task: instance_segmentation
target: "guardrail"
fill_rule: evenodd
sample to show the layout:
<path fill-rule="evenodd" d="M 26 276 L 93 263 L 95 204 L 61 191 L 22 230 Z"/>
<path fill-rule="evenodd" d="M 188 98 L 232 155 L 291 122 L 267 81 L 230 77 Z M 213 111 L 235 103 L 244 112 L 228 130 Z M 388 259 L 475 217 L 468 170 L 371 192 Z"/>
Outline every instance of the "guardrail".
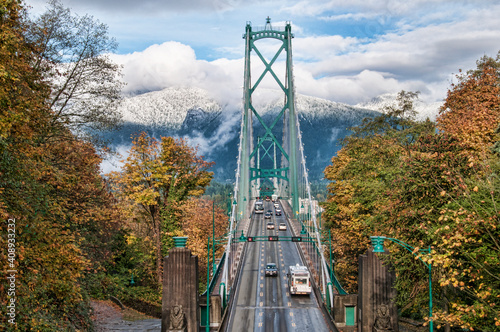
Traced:
<path fill-rule="evenodd" d="M 215 273 L 212 277 L 211 281 L 209 285 L 208 290 L 209 294 L 212 293 L 213 290 L 217 283 L 217 280 L 222 270 L 222 266 L 223 267 L 226 255 L 226 253 L 224 252 L 218 265 Z M 200 295 L 202 296 L 206 296 L 207 290 L 205 292 Z"/>

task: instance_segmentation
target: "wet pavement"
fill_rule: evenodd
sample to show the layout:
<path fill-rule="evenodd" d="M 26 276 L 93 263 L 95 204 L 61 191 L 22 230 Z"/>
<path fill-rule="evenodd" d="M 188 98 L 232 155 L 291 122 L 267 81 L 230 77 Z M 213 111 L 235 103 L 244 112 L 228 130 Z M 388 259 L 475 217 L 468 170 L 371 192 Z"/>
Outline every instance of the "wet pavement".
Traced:
<path fill-rule="evenodd" d="M 94 310 L 93 319 L 95 326 L 95 332 L 120 331 L 134 331 L 157 332 L 161 332 L 161 320 L 149 317 L 129 308 L 122 310 L 117 305 L 110 301 L 92 301 L 92 306 Z"/>

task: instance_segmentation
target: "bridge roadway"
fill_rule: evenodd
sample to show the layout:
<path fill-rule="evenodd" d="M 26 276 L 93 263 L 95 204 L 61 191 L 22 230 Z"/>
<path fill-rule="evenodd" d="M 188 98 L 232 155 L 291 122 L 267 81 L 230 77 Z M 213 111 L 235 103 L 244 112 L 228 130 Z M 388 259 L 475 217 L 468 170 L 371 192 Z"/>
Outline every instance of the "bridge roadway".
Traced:
<path fill-rule="evenodd" d="M 296 243 L 287 241 L 270 242 L 269 241 L 247 243 L 241 274 L 228 318 L 226 331 L 257 331 L 261 332 L 268 331 L 330 331 L 329 325 L 326 321 L 313 291 L 310 295 L 290 295 L 288 286 L 286 273 L 288 266 L 298 264 L 303 265 Z M 275 215 L 272 202 L 264 202 L 265 210 L 273 210 L 271 221 L 275 223 L 275 230 L 267 230 L 266 226 L 269 219 L 264 219 L 264 214 L 253 214 L 251 225 L 246 236 L 271 235 L 292 236 L 289 223 L 284 213 L 280 216 Z M 265 277 L 265 266 L 269 261 L 277 264 L 279 272 L 278 277 Z M 287 231 L 278 231 L 279 222 L 287 223 Z"/>

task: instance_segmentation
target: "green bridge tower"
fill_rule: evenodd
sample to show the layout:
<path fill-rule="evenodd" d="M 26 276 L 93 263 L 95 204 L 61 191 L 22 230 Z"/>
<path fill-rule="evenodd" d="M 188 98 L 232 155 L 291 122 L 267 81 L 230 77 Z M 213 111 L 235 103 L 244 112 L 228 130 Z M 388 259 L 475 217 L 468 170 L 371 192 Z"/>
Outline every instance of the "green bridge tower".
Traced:
<path fill-rule="evenodd" d="M 247 22 L 246 31 L 243 37 L 245 41 L 244 104 L 240 142 L 241 172 L 238 183 L 238 197 L 239 215 L 245 214 L 244 207 L 249 200 L 260 196 L 261 183 L 272 183 L 273 193 L 284 199 L 290 199 L 295 218 L 299 210 L 298 170 L 299 166 L 297 144 L 298 130 L 297 117 L 295 107 L 295 93 L 293 76 L 292 53 L 292 42 L 291 24 L 287 22 L 285 27 L 273 28 L 268 16 L 265 27 L 253 27 Z M 257 65 L 252 67 L 251 60 L 257 60 Z M 252 85 L 252 74 L 258 79 Z M 276 94 L 277 98 L 273 96 L 273 100 L 268 100 L 271 94 Z M 257 48 L 257 43 L 262 46 L 262 51 Z M 269 50 L 277 49 L 274 55 Z M 268 108 L 272 107 L 273 111 L 267 112 Z M 279 122 L 283 123 L 282 127 L 277 126 Z M 258 136 L 254 139 L 254 130 Z M 270 106 L 276 100 L 280 101 Z M 257 121 L 254 127 L 254 117 Z"/>

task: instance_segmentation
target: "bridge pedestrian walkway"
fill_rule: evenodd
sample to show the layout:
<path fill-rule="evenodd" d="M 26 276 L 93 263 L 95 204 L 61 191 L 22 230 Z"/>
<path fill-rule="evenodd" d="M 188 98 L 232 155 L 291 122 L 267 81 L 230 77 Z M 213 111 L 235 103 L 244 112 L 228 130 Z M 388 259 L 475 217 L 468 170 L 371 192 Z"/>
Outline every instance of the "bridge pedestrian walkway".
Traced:
<path fill-rule="evenodd" d="M 251 201 L 247 208 L 247 212 L 248 218 L 243 218 L 236 223 L 235 224 L 235 229 L 233 232 L 234 235 L 233 242 L 231 245 L 230 257 L 226 257 L 225 261 L 221 264 L 230 264 L 230 269 L 228 277 L 230 280 L 229 284 L 234 285 L 234 281 L 237 276 L 238 270 L 239 269 L 246 242 L 237 242 L 243 231 L 243 235 L 247 236 L 251 221 L 252 212 L 253 208 L 253 201 Z M 223 274 L 222 272 L 217 275 L 217 278 L 212 289 L 211 295 L 220 295 L 220 283 L 222 282 Z"/>

